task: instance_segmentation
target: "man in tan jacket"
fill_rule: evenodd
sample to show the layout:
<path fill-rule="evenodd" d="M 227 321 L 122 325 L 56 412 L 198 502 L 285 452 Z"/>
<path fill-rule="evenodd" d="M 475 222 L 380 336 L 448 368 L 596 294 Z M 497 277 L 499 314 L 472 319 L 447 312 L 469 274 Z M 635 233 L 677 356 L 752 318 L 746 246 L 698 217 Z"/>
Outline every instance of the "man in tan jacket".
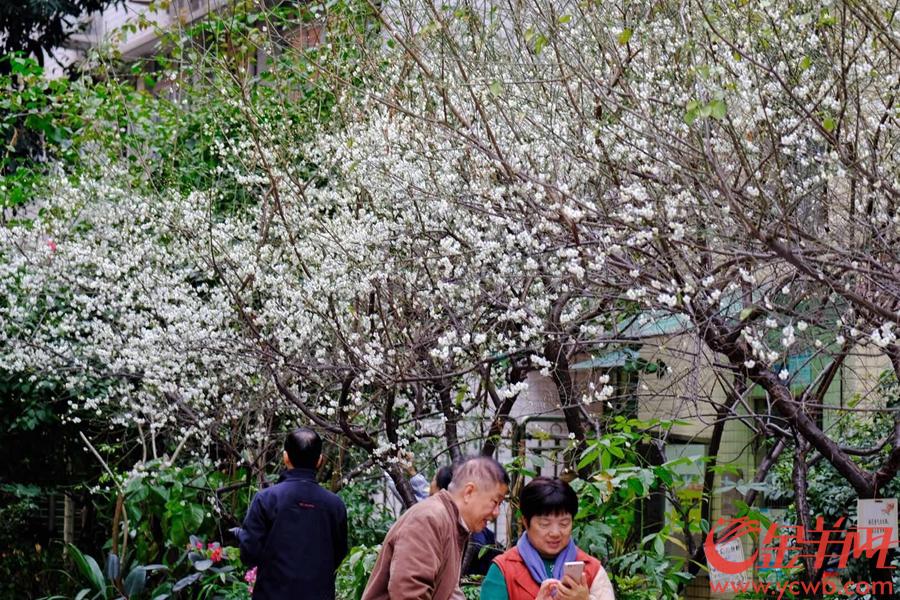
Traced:
<path fill-rule="evenodd" d="M 472 457 L 456 467 L 448 490 L 444 490 L 413 506 L 392 526 L 385 539 L 364 593 L 361 600 L 451 600 L 459 584 L 462 557 L 469 535 L 485 528 L 490 520 L 495 519 L 508 490 L 509 481 L 507 473 L 499 463 L 488 457 Z"/>

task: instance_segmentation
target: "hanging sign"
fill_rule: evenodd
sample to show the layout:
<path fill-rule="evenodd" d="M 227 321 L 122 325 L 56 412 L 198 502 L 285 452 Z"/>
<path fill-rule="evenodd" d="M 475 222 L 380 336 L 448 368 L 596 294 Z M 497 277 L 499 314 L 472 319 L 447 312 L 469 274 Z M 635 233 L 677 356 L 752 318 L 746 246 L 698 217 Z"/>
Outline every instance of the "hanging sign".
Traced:
<path fill-rule="evenodd" d="M 857 526 L 859 542 L 862 546 L 876 545 L 880 548 L 886 542 L 888 548 L 897 548 L 900 544 L 898 540 L 898 499 L 893 499 L 858 499 Z"/>
<path fill-rule="evenodd" d="M 747 570 L 734 574 L 725 573 L 718 570 L 708 561 L 710 585 L 715 588 L 733 584 L 737 586 L 742 584 L 751 582 L 751 572 Z M 743 545 L 740 538 L 735 538 L 728 541 L 715 544 L 716 554 L 725 562 L 740 564 L 746 561 Z"/>

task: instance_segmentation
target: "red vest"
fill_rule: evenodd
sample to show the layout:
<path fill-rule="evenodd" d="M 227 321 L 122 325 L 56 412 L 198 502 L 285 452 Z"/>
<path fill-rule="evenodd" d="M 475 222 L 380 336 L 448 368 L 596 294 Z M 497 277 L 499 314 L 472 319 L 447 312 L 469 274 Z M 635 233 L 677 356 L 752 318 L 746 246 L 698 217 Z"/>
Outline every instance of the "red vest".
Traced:
<path fill-rule="evenodd" d="M 537 596 L 540 586 L 535 582 L 516 547 L 513 547 L 494 559 L 494 563 L 500 568 L 505 580 L 509 600 L 534 600 Z M 589 589 L 601 568 L 600 561 L 590 556 L 578 547 L 575 560 L 585 562 L 584 570 Z"/>

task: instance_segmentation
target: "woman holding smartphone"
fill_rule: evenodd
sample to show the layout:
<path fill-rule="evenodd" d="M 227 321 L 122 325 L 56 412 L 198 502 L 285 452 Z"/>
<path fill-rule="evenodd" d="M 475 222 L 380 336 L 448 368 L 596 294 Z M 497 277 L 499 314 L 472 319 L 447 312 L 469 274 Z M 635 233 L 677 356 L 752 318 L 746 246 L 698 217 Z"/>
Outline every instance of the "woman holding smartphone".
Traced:
<path fill-rule="evenodd" d="M 614 600 L 614 592 L 608 576 L 599 561 L 577 547 L 571 537 L 573 521 L 578 509 L 576 492 L 563 480 L 537 477 L 524 487 L 520 495 L 520 510 L 526 527 L 516 546 L 494 559 L 481 587 L 481 600 Z"/>

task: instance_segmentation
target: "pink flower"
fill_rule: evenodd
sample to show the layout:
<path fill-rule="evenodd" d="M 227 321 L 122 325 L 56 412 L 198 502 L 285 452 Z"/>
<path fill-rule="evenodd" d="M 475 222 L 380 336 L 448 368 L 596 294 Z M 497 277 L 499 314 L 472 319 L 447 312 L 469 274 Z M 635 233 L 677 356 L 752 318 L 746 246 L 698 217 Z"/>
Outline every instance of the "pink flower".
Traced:
<path fill-rule="evenodd" d="M 257 573 L 257 567 L 253 567 L 252 569 L 248 570 L 245 574 L 244 579 L 249 585 L 249 592 L 252 596 L 253 589 L 255 584 Z"/>
<path fill-rule="evenodd" d="M 47 245 L 50 250 L 50 251 L 55 253 L 57 250 L 57 245 L 53 239 L 48 239 L 47 244 Z"/>

